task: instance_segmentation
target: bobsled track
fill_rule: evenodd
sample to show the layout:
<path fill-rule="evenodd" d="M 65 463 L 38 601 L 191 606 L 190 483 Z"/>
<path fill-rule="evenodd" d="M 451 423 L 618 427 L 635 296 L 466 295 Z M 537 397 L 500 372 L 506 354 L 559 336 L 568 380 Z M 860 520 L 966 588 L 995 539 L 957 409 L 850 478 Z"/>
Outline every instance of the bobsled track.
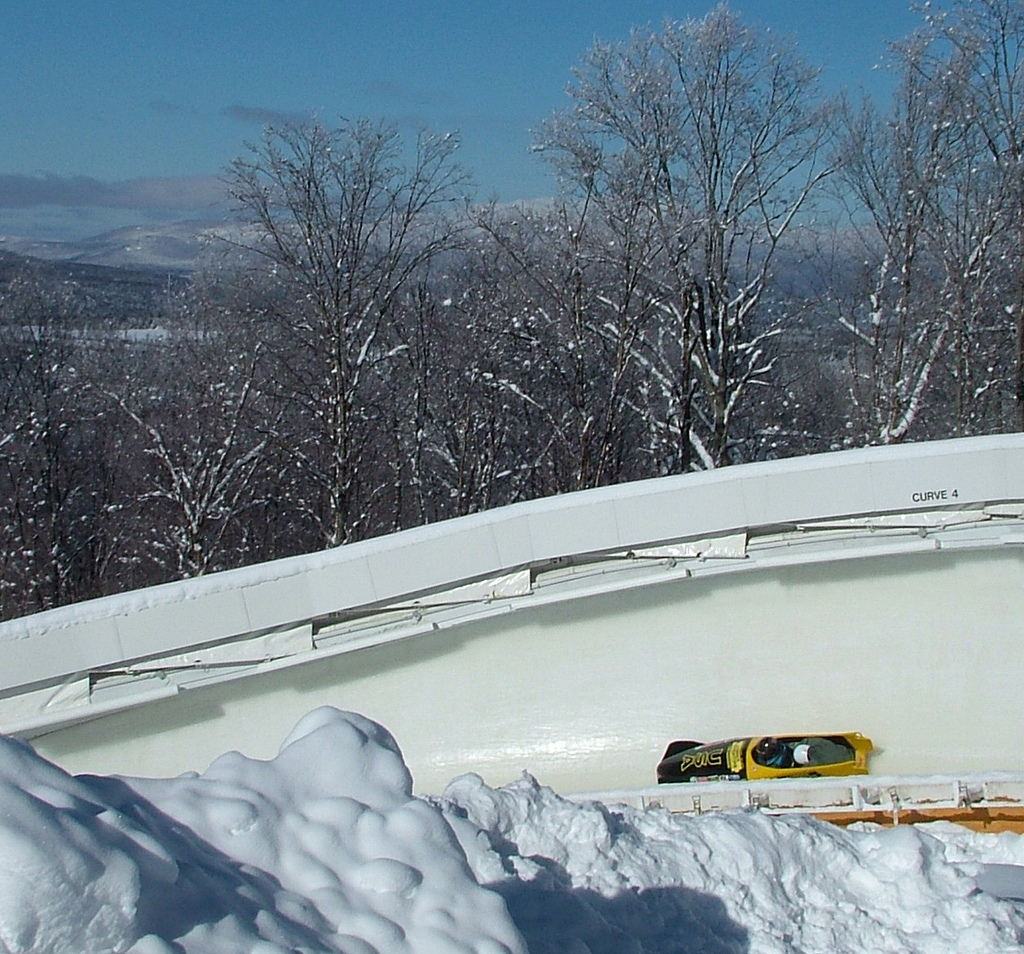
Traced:
<path fill-rule="evenodd" d="M 395 733 L 421 793 L 437 793 L 454 776 L 470 770 L 499 785 L 526 770 L 563 793 L 622 791 L 665 803 L 669 787 L 649 791 L 660 754 L 673 737 L 704 740 L 765 733 L 861 731 L 876 742 L 870 779 L 927 776 L 961 809 L 1024 792 L 1024 434 L 840 452 L 622 485 L 529 502 L 326 551 L 76 605 L 0 624 L 0 731 L 30 739 L 39 751 L 70 771 L 164 776 L 203 768 L 227 749 L 269 758 L 302 714 L 323 703 L 364 713 Z M 839 779 L 840 800 L 892 814 L 908 800 L 903 781 L 880 783 L 868 792 Z M 725 797 L 756 804 L 767 796 L 745 787 L 739 796 L 727 784 Z M 680 786 L 686 809 L 701 810 L 690 787 Z"/>

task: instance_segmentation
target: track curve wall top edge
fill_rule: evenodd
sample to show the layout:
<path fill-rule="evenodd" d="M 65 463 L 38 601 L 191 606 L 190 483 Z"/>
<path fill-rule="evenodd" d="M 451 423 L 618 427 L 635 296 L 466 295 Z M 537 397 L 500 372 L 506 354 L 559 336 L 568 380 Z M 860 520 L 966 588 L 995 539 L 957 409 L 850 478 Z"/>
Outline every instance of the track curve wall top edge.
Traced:
<path fill-rule="evenodd" d="M 292 627 L 439 592 L 518 570 L 548 566 L 583 556 L 635 550 L 689 540 L 874 515 L 963 510 L 998 502 L 1024 501 L 1024 435 L 1015 434 L 863 449 L 761 463 L 595 489 L 517 504 L 316 553 L 100 599 L 0 623 L 5 664 L 0 675 L 0 695 L 60 681 L 95 668 L 115 666 Z"/>

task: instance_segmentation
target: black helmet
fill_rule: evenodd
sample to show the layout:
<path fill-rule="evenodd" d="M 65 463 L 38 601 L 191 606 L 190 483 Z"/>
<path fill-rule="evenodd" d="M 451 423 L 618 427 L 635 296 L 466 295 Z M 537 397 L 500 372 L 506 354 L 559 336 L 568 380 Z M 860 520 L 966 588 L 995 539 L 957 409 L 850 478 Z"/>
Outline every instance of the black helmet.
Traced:
<path fill-rule="evenodd" d="M 758 742 L 755 748 L 755 755 L 758 762 L 765 765 L 769 764 L 780 755 L 783 749 L 783 745 L 777 738 L 771 737 L 765 737 Z"/>

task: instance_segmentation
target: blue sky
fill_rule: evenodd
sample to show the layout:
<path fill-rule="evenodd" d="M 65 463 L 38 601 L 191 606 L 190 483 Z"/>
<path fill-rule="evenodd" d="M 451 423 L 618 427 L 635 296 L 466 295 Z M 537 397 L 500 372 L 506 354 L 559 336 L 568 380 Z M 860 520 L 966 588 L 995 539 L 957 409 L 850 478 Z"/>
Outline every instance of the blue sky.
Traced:
<path fill-rule="evenodd" d="M 541 159 L 529 152 L 530 130 L 568 102 L 564 92 L 572 70 L 595 40 L 625 40 L 632 26 L 705 15 L 716 0 L 246 0 L 75 0 L 0 1 L 0 233 L 45 237 L 85 236 L 116 224 L 199 216 L 218 191 L 216 178 L 269 121 L 317 114 L 329 125 L 338 115 L 384 117 L 411 133 L 421 124 L 438 131 L 458 131 L 462 139 L 461 160 L 474 176 L 478 197 L 512 200 L 550 195 L 554 186 Z M 920 23 L 906 0 L 733 0 L 730 6 L 746 20 L 796 38 L 805 59 L 824 68 L 824 85 L 887 96 L 890 77 L 875 66 L 884 58 L 887 41 L 902 38 Z"/>

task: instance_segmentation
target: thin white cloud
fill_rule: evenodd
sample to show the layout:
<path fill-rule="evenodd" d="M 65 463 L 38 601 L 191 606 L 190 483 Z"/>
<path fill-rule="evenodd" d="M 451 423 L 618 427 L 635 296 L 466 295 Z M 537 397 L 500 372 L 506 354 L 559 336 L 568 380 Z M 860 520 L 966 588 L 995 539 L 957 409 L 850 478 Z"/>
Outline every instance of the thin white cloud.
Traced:
<path fill-rule="evenodd" d="M 31 208 L 49 206 L 72 208 L 105 208 L 151 210 L 165 210 L 211 208 L 223 205 L 227 198 L 223 181 L 213 176 L 145 178 L 108 182 L 85 176 L 64 177 L 54 175 L 32 176 L 13 174 L 0 174 L 0 208 Z"/>
<path fill-rule="evenodd" d="M 223 115 L 241 122 L 266 126 L 283 126 L 300 125 L 310 122 L 311 116 L 258 107 L 236 104 L 224 108 Z"/>
<path fill-rule="evenodd" d="M 390 106 L 420 106 L 450 102 L 452 97 L 448 95 L 444 95 L 432 90 L 416 88 L 404 85 L 389 80 L 375 79 L 364 84 L 363 91 L 366 98 L 372 101 Z"/>
<path fill-rule="evenodd" d="M 190 115 L 194 115 L 194 110 L 180 104 L 161 99 L 150 101 L 149 107 L 155 113 L 163 115 L 178 115 L 183 114 Z"/>

